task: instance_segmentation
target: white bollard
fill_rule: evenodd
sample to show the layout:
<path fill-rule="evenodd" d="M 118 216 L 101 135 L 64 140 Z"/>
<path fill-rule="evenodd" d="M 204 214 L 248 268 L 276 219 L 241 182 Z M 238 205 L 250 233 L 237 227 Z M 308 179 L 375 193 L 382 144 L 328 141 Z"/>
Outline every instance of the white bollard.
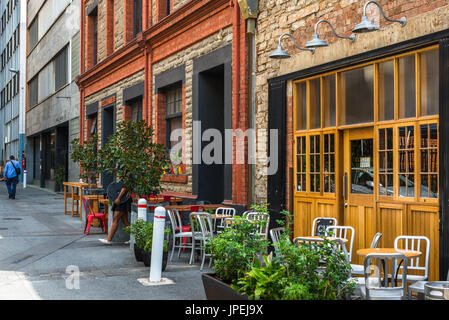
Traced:
<path fill-rule="evenodd" d="M 164 234 L 166 214 L 165 208 L 161 207 L 157 207 L 155 211 L 154 218 L 153 235 L 151 257 L 150 282 L 161 282 L 162 264 L 163 256 Z"/>
<path fill-rule="evenodd" d="M 23 188 L 26 189 L 27 187 L 27 170 L 24 170 L 23 175 Z"/>
<path fill-rule="evenodd" d="M 142 198 L 143 199 L 139 199 L 138 204 L 138 219 L 140 219 L 146 221 L 147 221 L 147 202 L 146 200 Z"/>

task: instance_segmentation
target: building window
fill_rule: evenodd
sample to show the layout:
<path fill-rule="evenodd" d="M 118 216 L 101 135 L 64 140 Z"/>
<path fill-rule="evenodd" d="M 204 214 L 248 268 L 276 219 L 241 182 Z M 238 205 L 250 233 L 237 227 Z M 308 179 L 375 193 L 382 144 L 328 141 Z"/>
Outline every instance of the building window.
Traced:
<path fill-rule="evenodd" d="M 383 128 L 379 129 L 378 152 L 378 163 L 379 167 L 378 171 L 379 175 L 379 195 L 384 196 L 394 196 L 393 173 L 394 175 L 393 156 L 393 128 Z"/>
<path fill-rule="evenodd" d="M 38 40 L 38 17 L 36 17 L 32 23 L 29 28 L 29 49 L 31 50 L 37 44 Z"/>
<path fill-rule="evenodd" d="M 166 0 L 166 15 L 168 16 L 171 12 L 171 0 Z"/>
<path fill-rule="evenodd" d="M 310 139 L 309 143 L 310 155 L 310 170 L 309 174 L 310 178 L 310 192 L 320 192 L 320 173 L 321 169 L 320 146 L 320 135 L 314 135 L 309 137 Z"/>
<path fill-rule="evenodd" d="M 143 104 L 142 97 L 140 97 L 138 98 L 133 100 L 127 103 L 131 109 L 131 121 L 136 122 L 143 120 Z"/>
<path fill-rule="evenodd" d="M 438 174 L 439 170 L 438 157 L 438 126 L 435 122 L 431 124 L 425 124 L 420 126 L 420 152 L 421 174 L 420 178 L 421 184 L 420 194 L 421 198 L 438 198 Z"/>
<path fill-rule="evenodd" d="M 406 127 L 399 127 L 399 141 L 398 145 L 399 153 L 399 170 L 398 174 L 399 186 L 399 197 L 414 197 L 415 193 L 414 187 L 415 183 L 414 175 L 415 171 L 414 144 L 415 133 L 414 126 L 408 126 Z"/>
<path fill-rule="evenodd" d="M 37 104 L 38 102 L 38 77 L 35 77 L 30 81 L 28 85 L 29 95 L 29 107 L 31 107 Z"/>
<path fill-rule="evenodd" d="M 307 156 L 306 147 L 306 137 L 303 136 L 296 139 L 296 148 L 297 152 L 296 157 L 296 185 L 297 185 L 296 190 L 299 192 L 307 192 L 306 177 L 306 165 L 307 161 L 306 156 Z"/>
<path fill-rule="evenodd" d="M 139 32 L 140 33 L 142 30 L 142 0 L 134 0 L 133 3 L 133 38 L 135 38 Z"/>
<path fill-rule="evenodd" d="M 89 49 L 92 55 L 91 62 L 92 60 L 92 66 L 95 66 L 98 62 L 98 8 L 95 8 L 89 15 L 88 20 L 89 18 L 90 35 L 90 39 L 91 43 L 88 45 L 90 45 L 90 49 Z"/>
<path fill-rule="evenodd" d="M 166 127 L 167 133 L 166 137 L 167 143 L 167 148 L 171 150 L 176 145 L 181 141 L 181 138 L 175 141 L 171 141 L 171 136 L 174 131 L 178 129 L 182 129 L 182 88 L 183 87 L 179 86 L 174 88 L 166 90 Z"/>
<path fill-rule="evenodd" d="M 68 47 L 66 47 L 55 57 L 54 61 L 55 67 L 54 65 L 55 75 L 55 88 L 56 92 L 58 90 L 68 83 Z"/>

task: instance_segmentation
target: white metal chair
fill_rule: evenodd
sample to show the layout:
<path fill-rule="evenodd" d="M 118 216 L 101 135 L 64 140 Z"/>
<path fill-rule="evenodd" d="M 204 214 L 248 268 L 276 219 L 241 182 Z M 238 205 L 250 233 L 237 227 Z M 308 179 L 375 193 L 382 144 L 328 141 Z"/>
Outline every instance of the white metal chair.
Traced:
<path fill-rule="evenodd" d="M 280 241 L 280 236 L 285 233 L 285 228 L 281 227 L 278 228 L 274 228 L 270 230 L 270 234 L 274 249 L 275 249 L 276 253 L 279 249 L 278 245 Z M 289 241 L 290 241 L 288 238 L 286 239 Z"/>
<path fill-rule="evenodd" d="M 413 270 L 417 271 L 423 275 L 415 275 L 407 274 L 407 282 L 427 281 L 429 272 L 430 251 L 431 245 L 430 239 L 424 236 L 400 236 L 395 239 L 394 246 L 395 250 L 407 250 L 423 252 L 421 251 L 425 248 L 425 261 L 423 266 L 421 262 L 420 257 L 410 259 L 409 264 L 408 271 Z M 401 274 L 399 274 L 398 278 L 401 278 Z"/>
<path fill-rule="evenodd" d="M 220 207 L 222 208 L 217 208 L 215 212 L 216 217 L 214 226 L 215 230 L 219 233 L 225 228 L 225 221 L 224 217 L 232 216 L 232 218 L 235 216 L 236 212 L 237 211 L 233 208 L 226 208 Z M 218 224 L 217 221 L 217 220 L 219 220 Z"/>
<path fill-rule="evenodd" d="M 246 215 L 246 220 L 251 221 L 255 221 L 258 223 L 257 230 L 257 234 L 261 236 L 261 238 L 265 239 L 266 241 L 268 238 L 268 232 L 269 228 L 270 218 L 269 214 L 265 213 L 261 213 L 251 212 Z"/>
<path fill-rule="evenodd" d="M 202 272 L 206 256 L 210 258 L 209 267 L 210 267 L 212 263 L 212 259 L 210 254 L 206 254 L 205 249 L 206 244 L 208 240 L 214 237 L 213 226 L 212 219 L 209 213 L 200 212 L 198 213 L 190 213 L 190 219 L 192 234 L 192 249 L 190 261 L 190 265 L 194 262 L 195 250 L 200 250 L 201 254 L 202 261 L 200 269 Z"/>
<path fill-rule="evenodd" d="M 353 227 L 349 226 L 328 226 L 326 230 L 326 234 L 324 235 L 329 236 L 331 232 L 332 233 L 332 237 L 338 238 L 345 239 L 349 241 L 349 245 L 348 258 L 349 264 L 352 260 L 352 256 L 354 239 L 355 235 L 355 230 Z"/>
<path fill-rule="evenodd" d="M 332 226 L 337 226 L 338 222 L 336 218 L 319 217 L 314 219 L 312 229 L 312 236 L 323 236 L 327 233 L 326 232 L 327 227 Z"/>
<path fill-rule="evenodd" d="M 180 258 L 181 253 L 181 249 L 186 249 L 184 248 L 192 249 L 192 243 L 183 243 L 183 238 L 192 238 L 192 232 L 182 232 L 182 224 L 180 216 L 179 211 L 175 209 L 171 209 L 166 211 L 169 216 L 172 227 L 173 241 L 172 252 L 170 257 L 170 261 L 172 261 L 175 248 L 179 248 L 178 259 Z M 177 240 L 179 240 L 179 245 L 176 244 Z"/>
<path fill-rule="evenodd" d="M 407 299 L 406 290 L 408 259 L 402 254 L 370 254 L 365 257 L 364 264 L 364 269 L 365 283 L 360 287 L 362 298 L 368 300 L 403 300 Z M 404 280 L 398 287 L 395 277 L 396 268 L 398 260 L 402 260 Z M 389 275 L 390 266 L 393 274 Z M 377 265 L 372 263 L 377 260 Z"/>
<path fill-rule="evenodd" d="M 352 272 L 350 272 L 354 275 L 364 275 L 364 266 L 362 265 L 355 264 L 351 264 Z M 370 248 L 377 248 L 381 237 L 382 237 L 382 233 L 379 232 L 374 235 Z"/>

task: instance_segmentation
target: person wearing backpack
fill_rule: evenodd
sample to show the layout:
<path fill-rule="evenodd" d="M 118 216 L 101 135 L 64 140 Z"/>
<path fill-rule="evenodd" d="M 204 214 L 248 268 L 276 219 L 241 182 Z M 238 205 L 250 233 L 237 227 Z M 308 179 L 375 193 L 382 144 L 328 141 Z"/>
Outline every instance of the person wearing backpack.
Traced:
<path fill-rule="evenodd" d="M 10 156 L 10 160 L 6 165 L 4 171 L 4 180 L 6 180 L 6 184 L 8 191 L 9 195 L 9 199 L 15 199 L 16 193 L 16 187 L 19 181 L 19 176 L 21 172 L 20 165 L 18 161 L 16 161 L 14 156 Z"/>

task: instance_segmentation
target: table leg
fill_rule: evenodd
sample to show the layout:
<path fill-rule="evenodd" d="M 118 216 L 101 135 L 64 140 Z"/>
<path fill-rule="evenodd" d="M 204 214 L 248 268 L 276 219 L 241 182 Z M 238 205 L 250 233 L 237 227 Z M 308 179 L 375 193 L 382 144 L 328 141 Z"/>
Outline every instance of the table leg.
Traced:
<path fill-rule="evenodd" d="M 75 195 L 74 188 L 75 187 L 71 186 L 71 192 L 72 196 L 71 201 L 71 214 L 73 218 L 74 216 L 74 201 L 75 201 L 74 199 Z"/>
<path fill-rule="evenodd" d="M 82 204 L 83 192 L 83 188 L 81 187 L 79 187 L 80 193 L 79 209 L 79 213 L 80 221 L 82 221 L 82 216 L 83 208 Z"/>
<path fill-rule="evenodd" d="M 67 214 L 67 188 L 64 184 L 64 214 Z"/>

